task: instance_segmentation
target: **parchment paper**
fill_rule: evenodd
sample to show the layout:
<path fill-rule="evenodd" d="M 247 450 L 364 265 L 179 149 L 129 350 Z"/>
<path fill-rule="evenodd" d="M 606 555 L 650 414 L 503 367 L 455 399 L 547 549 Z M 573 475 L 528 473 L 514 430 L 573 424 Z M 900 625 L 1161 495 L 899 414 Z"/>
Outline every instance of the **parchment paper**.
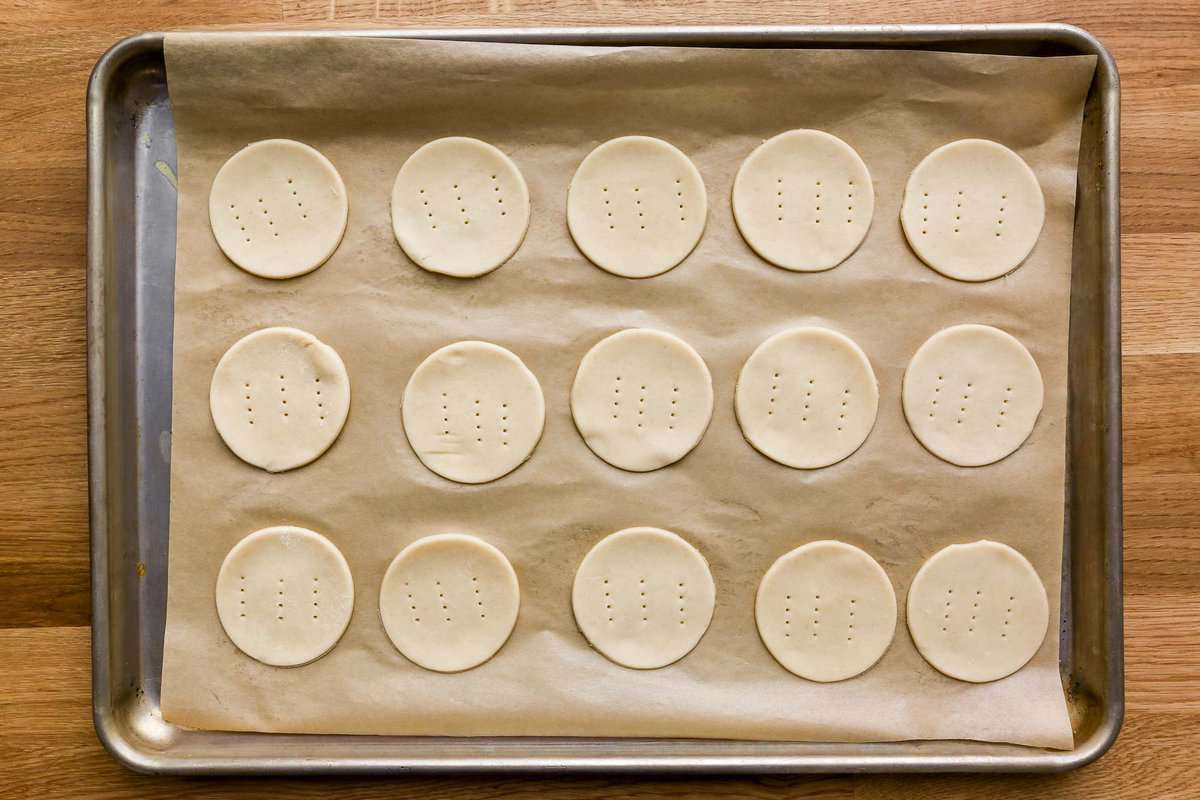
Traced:
<path fill-rule="evenodd" d="M 1072 735 L 1059 672 L 1057 627 L 1063 523 L 1068 295 L 1076 164 L 1083 101 L 1095 65 L 1091 57 L 1045 59 L 915 52 L 559 47 L 182 33 L 166 41 L 179 156 L 169 597 L 161 702 L 166 720 L 195 728 L 284 732 L 679 737 L 863 741 L 950 738 L 1070 748 Z M 877 426 L 859 453 L 827 469 L 800 472 L 769 461 L 744 442 L 732 409 L 734 381 L 745 358 L 767 336 L 798 324 L 827 324 L 862 345 L 879 377 L 881 400 Z M 934 147 L 962 137 L 990 137 L 1015 149 L 1031 164 L 1046 194 L 1046 226 L 1030 259 L 1010 276 L 976 286 L 945 279 L 921 264 L 904 243 L 897 216 L 910 169 Z M 945 545 L 985 537 L 1010 543 L 1032 559 L 1050 594 L 1052 625 L 1041 650 L 1025 669 L 993 684 L 973 685 L 943 677 L 919 658 L 902 621 L 907 586 L 922 561 Z M 714 377 L 715 411 L 707 436 L 683 462 L 648 474 L 623 473 L 591 454 L 572 425 L 567 397 L 579 359 L 598 339 L 630 325 L 678 333 L 703 355 Z M 878 198 L 870 234 L 850 261 L 824 274 L 795 274 L 756 258 L 736 232 L 728 203 L 734 172 L 758 141 L 796 126 L 829 130 L 855 147 L 871 170 Z M 418 463 L 401 428 L 400 399 L 410 372 L 435 348 L 468 337 L 513 349 L 539 377 L 548 404 L 545 434 L 529 463 L 494 484 L 464 487 L 438 477 Z M 694 543 L 710 561 L 718 592 L 713 625 L 694 652 L 656 672 L 622 669 L 591 650 L 573 623 L 569 592 L 578 561 L 601 536 L 634 524 L 667 527 Z M 208 416 L 208 386 L 216 361 L 237 338 L 268 324 L 301 326 L 339 350 L 351 374 L 354 404 L 341 439 L 314 465 L 273 476 L 243 463 L 225 448 Z M 858 678 L 825 686 L 797 678 L 774 663 L 754 631 L 753 602 L 758 579 L 777 556 L 805 542 L 830 536 L 860 546 L 880 561 L 896 587 L 901 613 L 894 642 L 878 666 Z M 577 163 L 599 142 L 632 132 L 665 138 L 693 157 L 707 184 L 710 208 L 706 232 L 693 256 L 665 275 L 645 280 L 615 278 L 586 262 L 564 225 L 566 189 Z M 1023 340 L 1046 378 L 1046 405 L 1028 444 L 998 465 L 957 469 L 927 453 L 908 431 L 899 402 L 903 368 L 918 346 L 937 329 L 962 321 L 995 324 Z M 511 154 L 529 182 L 534 213 L 526 241 L 511 262 L 485 277 L 461 281 L 416 269 L 392 239 L 388 201 L 396 170 L 421 143 L 445 135 L 479 136 Z M 212 600 L 217 571 L 228 549 L 252 530 L 287 522 L 321 531 L 339 546 L 353 570 L 357 606 L 345 638 L 326 657 L 299 669 L 267 668 L 238 652 L 223 633 Z M 377 590 L 388 563 L 405 544 L 445 530 L 479 534 L 508 554 L 521 580 L 522 608 L 513 637 L 493 660 L 464 674 L 436 675 L 408 663 L 387 640 L 378 615 Z M 341 171 L 350 196 L 349 230 L 332 260 L 309 276 L 281 282 L 254 278 L 226 261 L 209 231 L 206 196 L 219 165 L 248 142 L 271 137 L 297 138 L 322 150 Z"/>

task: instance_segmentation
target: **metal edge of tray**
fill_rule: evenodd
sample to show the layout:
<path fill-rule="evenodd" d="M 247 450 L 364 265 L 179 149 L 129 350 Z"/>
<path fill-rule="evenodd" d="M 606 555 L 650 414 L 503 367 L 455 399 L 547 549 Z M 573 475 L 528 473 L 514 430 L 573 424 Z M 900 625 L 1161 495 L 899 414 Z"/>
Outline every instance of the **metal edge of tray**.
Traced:
<path fill-rule="evenodd" d="M 1040 42 L 1097 57 L 1094 113 L 1103 130 L 1096 153 L 1097 259 L 1083 302 L 1096 301 L 1100 306 L 1093 333 L 1100 338 L 1095 372 L 1100 392 L 1087 409 L 1092 416 L 1080 423 L 1073 398 L 1069 436 L 1088 436 L 1100 450 L 1096 466 L 1102 497 L 1086 499 L 1104 547 L 1094 548 L 1103 582 L 1094 648 L 1103 653 L 1101 668 L 1091 678 L 1095 720 L 1070 752 L 964 742 L 908 742 L 871 744 L 742 742 L 679 740 L 611 740 L 611 754 L 548 754 L 545 747 L 565 740 L 527 739 L 523 755 L 499 755 L 499 739 L 475 740 L 472 754 L 464 754 L 461 740 L 445 739 L 447 754 L 409 758 L 386 746 L 388 737 L 325 737 L 321 739 L 358 739 L 362 755 L 339 758 L 297 746 L 318 737 L 273 735 L 280 748 L 258 748 L 253 755 L 184 757 L 172 754 L 157 706 L 144 700 L 130 657 L 114 645 L 110 507 L 115 455 L 109 441 L 116 424 L 107 411 L 117 367 L 108 356 L 113 343 L 106 310 L 115 255 L 107 235 L 110 128 L 106 104 L 112 85 L 134 60 L 162 56 L 165 33 L 146 33 L 120 40 L 99 59 L 90 78 L 87 95 L 88 165 L 88 259 L 87 263 L 89 478 L 91 553 L 93 721 L 100 741 L 120 763 L 139 772 L 179 774 L 279 774 L 521 771 L 526 772 L 602 771 L 630 773 L 879 772 L 1059 772 L 1086 765 L 1106 752 L 1118 736 L 1124 713 L 1123 661 L 1119 225 L 1119 85 L 1115 62 L 1101 43 L 1087 32 L 1067 24 L 510 28 L 435 28 L 267 31 L 274 36 L 348 36 L 571 44 L 735 46 L 874 46 L 996 52 Z M 1072 324 L 1074 328 L 1079 262 L 1073 268 Z M 266 735 L 218 734 L 244 741 Z M 1069 488 L 1068 503 L 1079 507 Z M 688 742 L 692 750 L 671 747 Z"/>

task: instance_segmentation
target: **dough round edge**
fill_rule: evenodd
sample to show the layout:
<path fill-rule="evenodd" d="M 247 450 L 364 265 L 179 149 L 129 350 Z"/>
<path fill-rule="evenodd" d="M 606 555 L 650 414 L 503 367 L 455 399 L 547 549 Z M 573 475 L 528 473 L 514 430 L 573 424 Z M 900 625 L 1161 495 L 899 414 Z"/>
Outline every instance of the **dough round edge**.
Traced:
<path fill-rule="evenodd" d="M 353 617 L 355 598 L 353 576 L 345 557 L 333 542 L 323 535 L 310 529 L 289 525 L 279 525 L 260 529 L 249 534 L 236 543 L 227 553 L 219 569 L 216 583 L 214 587 L 214 602 L 222 631 L 232 644 L 242 653 L 248 657 L 268 666 L 285 668 L 300 667 L 310 664 L 324 657 L 335 648 L 345 634 Z M 252 655 L 241 648 L 230 634 L 215 597 L 227 568 L 234 555 L 253 541 L 274 535 L 285 534 L 297 534 L 311 539 L 315 537 L 321 547 L 335 557 L 335 562 L 347 581 L 350 601 L 345 620 L 338 635 L 326 649 L 312 658 L 299 663 L 274 662 Z"/>
<path fill-rule="evenodd" d="M 405 432 L 405 439 L 414 454 L 426 469 L 444 479 L 463 485 L 483 485 L 500 479 L 510 474 L 526 463 L 537 449 L 545 430 L 545 418 L 546 414 L 544 392 L 536 376 L 515 353 L 502 346 L 480 340 L 460 340 L 443 346 L 426 356 L 408 379 L 401 401 L 401 417 Z M 428 463 L 409 438 L 407 410 L 410 388 L 420 372 L 439 354 L 450 348 L 467 344 L 480 345 L 497 352 L 504 357 L 514 360 L 519 367 L 538 389 L 537 398 L 537 409 L 539 421 L 538 434 L 528 454 L 511 469 L 500 475 L 484 480 L 471 481 L 451 478 L 441 473 Z"/>
<path fill-rule="evenodd" d="M 1026 161 L 1015 151 L 1000 143 L 992 140 L 976 138 L 967 138 L 949 142 L 938 147 L 929 153 L 914 167 L 905 183 L 905 189 L 900 205 L 899 215 L 902 229 L 906 241 L 914 255 L 931 270 L 950 279 L 966 283 L 982 283 L 1004 277 L 1012 273 L 1023 265 L 1036 246 L 1045 225 L 1045 194 L 1036 175 Z M 1041 219 L 1036 233 L 1029 247 L 1011 267 L 1000 273 L 976 277 L 959 274 L 935 266 L 920 250 L 915 233 L 911 232 L 906 221 L 904 212 L 912 186 L 913 178 L 926 163 L 946 150 L 954 147 L 981 144 L 993 149 L 999 149 L 1012 156 L 1023 169 L 1025 175 L 1037 189 Z"/>
<path fill-rule="evenodd" d="M 410 154 L 397 172 L 389 198 L 389 211 L 393 236 L 400 248 L 411 261 L 422 269 L 433 273 L 455 278 L 468 279 L 479 277 L 494 271 L 507 263 L 519 250 L 527 237 L 532 218 L 531 200 L 528 184 L 521 170 L 512 158 L 491 143 L 473 137 L 457 136 L 449 136 L 432 140 L 422 145 Z M 522 191 L 525 222 L 521 235 L 508 253 L 491 265 L 470 273 L 458 273 L 445 270 L 419 260 L 405 246 L 399 228 L 398 219 L 395 209 L 395 197 L 400 184 L 401 174 L 408 162 L 433 145 L 449 141 L 471 142 L 472 146 L 479 145 L 498 156 L 510 167 L 517 178 Z"/>
<path fill-rule="evenodd" d="M 760 143 L 745 157 L 736 174 L 730 190 L 730 203 L 732 216 L 741 238 L 759 258 L 776 267 L 798 273 L 813 273 L 829 271 L 843 264 L 854 255 L 866 240 L 874 221 L 875 194 L 873 182 L 869 168 L 858 152 L 843 139 L 820 129 L 792 129 L 778 134 Z M 838 143 L 861 167 L 867 178 L 865 182 L 871 205 L 871 218 L 863 235 L 845 257 L 835 263 L 824 266 L 806 269 L 798 266 L 780 263 L 762 252 L 745 230 L 743 220 L 739 217 L 738 206 L 734 199 L 739 184 L 745 172 L 763 149 L 777 140 L 795 133 L 816 133 Z"/>
<path fill-rule="evenodd" d="M 755 628 L 764 647 L 781 668 L 796 676 L 818 683 L 838 683 L 864 674 L 874 668 L 890 649 L 895 638 L 899 607 L 896 597 L 895 588 L 886 572 L 876 559 L 864 550 L 848 543 L 829 539 L 810 542 L 785 553 L 775 560 L 761 578 L 755 596 Z M 813 677 L 796 671 L 785 665 L 783 661 L 774 651 L 763 635 L 758 620 L 758 612 L 768 579 L 785 568 L 784 561 L 807 550 L 832 545 L 841 548 L 850 548 L 864 556 L 871 564 L 873 570 L 890 590 L 892 621 L 887 644 L 870 664 L 857 672 L 840 677 L 827 679 Z"/>
<path fill-rule="evenodd" d="M 716 609 L 716 587 L 708 560 L 695 546 L 674 532 L 651 526 L 635 526 L 625 528 L 603 537 L 592 546 L 577 567 L 572 583 L 572 615 L 579 631 L 591 648 L 613 663 L 625 668 L 645 671 L 665 668 L 680 661 L 694 651 L 707 633 Z M 665 663 L 640 666 L 628 664 L 618 661 L 610 655 L 588 635 L 576 611 L 576 587 L 580 574 L 595 550 L 613 537 L 635 534 L 649 532 L 669 536 L 686 546 L 700 561 L 704 568 L 709 581 L 709 588 L 713 595 L 713 606 L 708 615 L 703 628 L 693 645 L 674 659 Z"/>
<path fill-rule="evenodd" d="M 572 382 L 570 401 L 572 421 L 580 437 L 591 452 L 603 462 L 615 468 L 628 472 L 643 474 L 662 469 L 683 460 L 703 441 L 711 424 L 715 405 L 715 396 L 711 372 L 703 358 L 691 345 L 678 336 L 658 329 L 646 328 L 626 328 L 602 339 L 594 344 L 581 359 Z M 678 458 L 665 464 L 645 469 L 640 469 L 614 464 L 603 457 L 593 449 L 577 420 L 576 401 L 576 387 L 579 376 L 596 351 L 601 345 L 624 335 L 635 335 L 639 333 L 648 333 L 668 339 L 682 346 L 694 363 L 699 365 L 708 382 L 708 412 L 707 419 L 693 444 Z"/>
<path fill-rule="evenodd" d="M 605 272 L 618 277 L 635 280 L 639 280 L 656 277 L 672 270 L 689 258 L 702 241 L 707 228 L 708 210 L 707 187 L 699 170 L 689 156 L 673 144 L 660 138 L 642 135 L 626 135 L 607 140 L 591 150 L 580 163 L 575 172 L 568 187 L 567 212 L 567 227 L 572 240 L 588 261 Z M 677 261 L 656 272 L 633 276 L 614 271 L 600 261 L 594 253 L 588 251 L 587 247 L 580 239 L 571 223 L 570 204 L 570 195 L 575 185 L 575 177 L 589 159 L 608 148 L 626 140 L 647 140 L 659 143 L 676 152 L 686 163 L 686 168 L 702 188 L 701 198 L 704 204 L 704 222 L 695 241 L 686 253 Z"/>
<path fill-rule="evenodd" d="M 409 543 L 393 558 L 380 582 L 378 598 L 378 610 L 380 622 L 390 643 L 406 659 L 424 669 L 442 674 L 455 674 L 471 670 L 494 658 L 510 639 L 520 615 L 521 601 L 520 581 L 511 562 L 501 550 L 482 538 L 467 534 L 455 533 L 444 533 L 426 536 Z M 488 551 L 499 559 L 515 593 L 517 604 L 512 623 L 500 644 L 486 657 L 474 663 L 452 670 L 442 669 L 425 663 L 401 649 L 392 636 L 383 615 L 383 594 L 385 587 L 405 554 L 438 541 L 452 541 L 468 543 L 472 546 L 481 545 Z"/>
<path fill-rule="evenodd" d="M 734 413 L 744 440 L 756 451 L 766 458 L 789 468 L 809 470 L 822 469 L 841 463 L 859 451 L 870 437 L 878 421 L 879 399 L 879 389 L 878 378 L 868 356 L 854 340 L 836 330 L 822 326 L 806 325 L 787 329 L 774 334 L 759 344 L 743 364 L 735 384 L 734 399 Z M 875 408 L 874 417 L 871 425 L 863 439 L 854 449 L 841 458 L 831 462 L 817 466 L 801 465 L 787 462 L 767 453 L 748 435 L 739 410 L 738 396 L 743 386 L 743 374 L 748 365 L 761 351 L 778 339 L 800 331 L 816 331 L 822 334 L 830 334 L 834 338 L 848 344 L 865 365 L 872 380 L 873 401 Z"/>
<path fill-rule="evenodd" d="M 910 359 L 901 382 L 901 404 L 907 426 L 914 439 L 929 453 L 947 463 L 957 466 L 969 468 L 988 466 L 1004 460 L 1024 447 L 1036 426 L 1045 405 L 1045 390 L 1043 377 L 1035 359 L 1022 342 L 1011 334 L 999 328 L 981 323 L 962 323 L 944 328 L 932 335 L 921 344 Z M 980 329 L 1000 334 L 1019 348 L 1038 379 L 1037 385 L 1040 397 L 1039 408 L 1021 442 L 1010 451 L 996 458 L 974 461 L 956 461 L 943 454 L 936 451 L 917 434 L 910 415 L 907 401 L 910 370 L 912 363 L 925 348 L 944 336 L 962 329 Z"/>
<path fill-rule="evenodd" d="M 225 161 L 214 177 L 209 189 L 209 225 L 210 231 L 225 257 L 236 266 L 249 274 L 269 280 L 285 280 L 305 275 L 314 271 L 325 264 L 337 250 L 343 240 L 348 227 L 349 213 L 349 196 L 343 179 L 333 163 L 322 153 L 312 146 L 297 140 L 277 138 L 256 141 L 244 146 Z M 275 275 L 264 274 L 243 263 L 227 252 L 216 232 L 213 222 L 214 202 L 212 190 L 228 165 L 235 159 L 253 148 L 281 143 L 297 146 L 315 156 L 332 175 L 345 203 L 345 211 L 342 217 L 338 236 L 326 253 L 309 266 L 283 274 Z"/>
<path fill-rule="evenodd" d="M 983 539 L 973 542 L 952 544 L 942 548 L 926 559 L 917 572 L 910 584 L 905 604 L 906 616 L 906 626 L 914 646 L 925 662 L 940 673 L 956 680 L 977 684 L 989 683 L 1009 677 L 1024 668 L 1032 660 L 1043 645 L 1050 625 L 1049 598 L 1045 590 L 1045 585 L 1040 576 L 1024 554 L 1007 544 Z M 1023 566 L 1034 578 L 1043 593 L 1043 600 L 1047 608 L 1046 623 L 1042 635 L 1042 644 L 1032 652 L 1024 662 L 1007 674 L 981 679 L 965 676 L 939 666 L 928 655 L 919 638 L 913 630 L 911 620 L 915 618 L 913 607 L 914 597 L 920 582 L 936 558 L 944 552 L 965 547 L 974 547 L 980 545 L 1001 549 L 1008 555 L 1015 556 Z"/>
<path fill-rule="evenodd" d="M 352 389 L 349 374 L 341 357 L 333 347 L 324 343 L 314 335 L 301 329 L 288 326 L 272 326 L 254 331 L 240 338 L 226 350 L 213 370 L 209 390 L 209 406 L 210 416 L 219 436 L 227 449 L 244 462 L 269 473 L 276 474 L 300 468 L 314 462 L 326 453 L 340 437 L 347 421 L 352 400 Z M 222 430 L 222 426 L 216 411 L 215 383 L 217 375 L 241 345 L 255 338 L 280 333 L 311 341 L 314 346 L 324 348 L 321 352 L 337 364 L 345 381 L 346 403 L 337 426 L 337 431 L 322 449 L 306 460 L 271 468 L 251 460 L 232 445 Z"/>

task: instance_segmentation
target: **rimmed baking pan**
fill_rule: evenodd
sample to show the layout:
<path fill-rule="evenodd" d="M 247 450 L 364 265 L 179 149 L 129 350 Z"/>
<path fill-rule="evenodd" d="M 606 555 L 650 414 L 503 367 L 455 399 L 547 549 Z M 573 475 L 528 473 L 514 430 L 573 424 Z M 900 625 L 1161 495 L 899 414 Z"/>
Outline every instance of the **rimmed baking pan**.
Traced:
<path fill-rule="evenodd" d="M 1076 748 L 1066 752 L 978 742 L 944 741 L 851 744 L 645 739 L 374 737 L 227 733 L 185 730 L 162 721 L 158 703 L 166 597 L 176 196 L 170 186 L 175 149 L 162 34 L 143 34 L 119 42 L 96 64 L 88 94 L 89 172 L 88 286 L 90 469 L 93 617 L 93 709 L 98 736 L 122 763 L 142 771 L 170 773 L 327 773 L 432 771 L 797 772 L 898 771 L 1060 771 L 1083 765 L 1103 754 L 1115 739 L 1123 716 L 1121 533 L 1118 85 L 1115 64 L 1101 44 L 1085 32 L 1066 25 L 433 29 L 283 32 L 277 35 L 398 37 L 555 44 L 918 49 L 1044 57 L 1095 54 L 1098 66 L 1085 105 L 1079 162 L 1070 315 L 1068 461 L 1060 639 L 1062 673 L 1076 729 Z"/>

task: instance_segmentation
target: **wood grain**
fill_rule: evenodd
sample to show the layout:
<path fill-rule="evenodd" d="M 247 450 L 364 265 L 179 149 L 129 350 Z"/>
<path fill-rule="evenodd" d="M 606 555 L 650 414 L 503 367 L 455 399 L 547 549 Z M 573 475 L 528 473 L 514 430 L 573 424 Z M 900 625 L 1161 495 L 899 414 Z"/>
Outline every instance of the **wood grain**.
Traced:
<path fill-rule="evenodd" d="M 131 3 L 27 0 L 7 5 L 0 23 L 0 484 L 0 798 L 245 796 L 378 798 L 475 796 L 658 797 L 670 794 L 741 798 L 957 798 L 961 797 L 1184 798 L 1200 796 L 1200 564 L 1200 164 L 1200 5 L 1194 1 L 938 0 L 802 0 L 771 2 L 652 0 L 196 0 Z M 1117 58 L 1123 81 L 1123 269 L 1128 713 L 1123 735 L 1109 756 L 1073 775 L 1046 777 L 911 776 L 640 781 L 594 778 L 531 781 L 517 778 L 332 781 L 178 780 L 134 775 L 115 764 L 99 746 L 91 727 L 89 698 L 85 337 L 84 327 L 85 177 L 84 89 L 91 64 L 116 39 L 135 31 L 245 23 L 295 24 L 327 22 L 405 25 L 489 25 L 1057 21 L 1083 25 L 1105 42 Z"/>

